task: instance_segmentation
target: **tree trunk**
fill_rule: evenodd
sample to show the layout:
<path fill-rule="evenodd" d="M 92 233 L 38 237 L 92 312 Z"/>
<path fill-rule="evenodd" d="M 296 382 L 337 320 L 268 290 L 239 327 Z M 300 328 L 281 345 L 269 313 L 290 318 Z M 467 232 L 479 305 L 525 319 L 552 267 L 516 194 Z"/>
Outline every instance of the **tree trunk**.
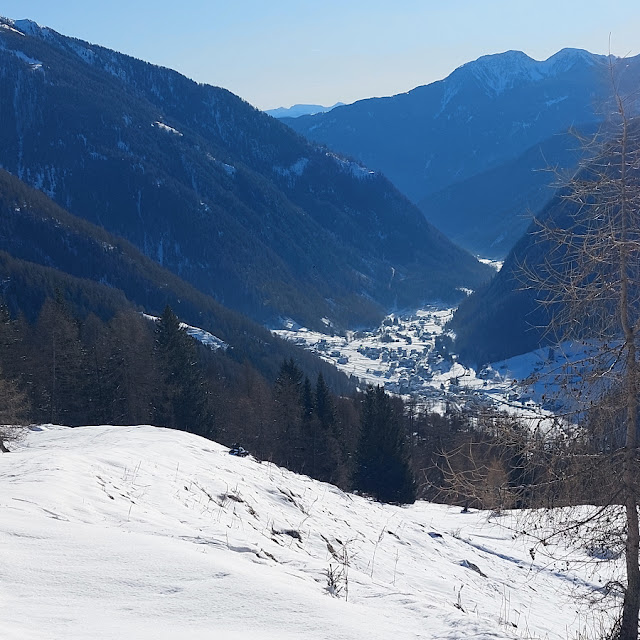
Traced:
<path fill-rule="evenodd" d="M 627 177 L 628 123 L 623 104 L 618 96 L 619 111 L 622 118 L 622 133 L 620 179 L 620 209 L 621 217 L 620 250 L 620 317 L 627 350 L 627 358 L 625 375 L 626 409 L 626 430 L 623 473 L 623 483 L 626 518 L 626 529 L 625 554 L 627 581 L 623 604 L 623 611 L 620 632 L 620 640 L 638 640 L 638 618 L 640 610 L 640 575 L 639 558 L 640 534 L 638 518 L 635 467 L 637 450 L 638 388 L 638 366 L 636 350 L 636 327 L 631 317 L 630 284 L 628 267 L 633 249 L 629 241 L 631 195 L 628 190 Z"/>
<path fill-rule="evenodd" d="M 640 582 L 639 553 L 640 537 L 636 499 L 634 495 L 628 495 L 626 502 L 626 515 L 627 533 L 625 553 L 627 580 L 627 585 L 624 597 L 622 617 L 619 640 L 638 640 L 638 620 L 640 609 Z"/>

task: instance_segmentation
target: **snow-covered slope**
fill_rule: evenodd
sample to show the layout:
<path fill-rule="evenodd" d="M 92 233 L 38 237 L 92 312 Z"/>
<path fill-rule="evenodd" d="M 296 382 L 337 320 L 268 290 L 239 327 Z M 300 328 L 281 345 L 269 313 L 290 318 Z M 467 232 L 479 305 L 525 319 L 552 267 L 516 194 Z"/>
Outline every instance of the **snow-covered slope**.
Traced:
<path fill-rule="evenodd" d="M 227 448 L 192 435 L 148 426 L 71 428 L 48 426 L 33 430 L 16 452 L 0 456 L 0 606 L 3 638 L 19 639 L 184 638 L 282 639 L 497 638 L 530 637 L 567 639 L 582 621 L 568 595 L 591 588 L 591 578 L 530 559 L 531 540 L 513 534 L 511 516 L 491 517 L 486 513 L 461 513 L 461 509 L 423 503 L 404 508 L 380 505 L 254 459 L 229 456 Z M 348 560 L 348 598 L 328 595 L 326 571 L 339 570 L 345 553 Z"/>

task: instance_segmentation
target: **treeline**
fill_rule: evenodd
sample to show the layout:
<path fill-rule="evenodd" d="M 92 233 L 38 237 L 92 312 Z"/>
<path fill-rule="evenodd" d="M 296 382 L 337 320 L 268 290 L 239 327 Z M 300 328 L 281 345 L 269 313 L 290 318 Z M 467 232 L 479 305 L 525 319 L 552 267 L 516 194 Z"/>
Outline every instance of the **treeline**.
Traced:
<path fill-rule="evenodd" d="M 305 369 L 292 357 L 282 360 L 275 380 L 268 378 L 232 348 L 211 350 L 188 335 L 169 306 L 156 322 L 126 308 L 105 321 L 92 313 L 80 320 L 73 316 L 61 294 L 54 299 L 47 299 L 33 322 L 22 315 L 12 318 L 5 307 L 0 307 L 0 418 L 3 423 L 15 419 L 27 424 L 50 423 L 74 426 L 101 424 L 153 424 L 195 433 L 228 446 L 239 444 L 260 460 L 266 460 L 348 490 L 355 490 L 385 502 L 411 503 L 416 497 L 465 504 L 469 493 L 457 474 L 475 472 L 473 479 L 474 506 L 506 505 L 505 495 L 515 495 L 523 480 L 517 469 L 520 459 L 510 449 L 508 457 L 487 424 L 480 424 L 478 417 L 450 411 L 442 415 L 420 411 L 416 403 L 386 394 L 383 388 L 370 386 L 363 392 L 336 390 L 321 370 Z M 477 472 L 479 463 L 489 472 Z"/>
<path fill-rule="evenodd" d="M 34 322 L 22 315 L 12 318 L 4 306 L 0 314 L 0 351 L 1 375 L 11 392 L 3 394 L 2 404 L 12 406 L 12 414 L 26 423 L 50 423 L 74 426 L 100 424 L 153 424 L 192 432 L 230 446 L 237 443 L 249 450 L 253 455 L 347 489 L 359 489 L 379 499 L 396 502 L 411 502 L 415 497 L 416 484 L 411 471 L 409 441 L 405 427 L 403 407 L 390 399 L 381 389 L 370 389 L 364 394 L 339 395 L 333 392 L 321 371 L 309 378 L 292 357 L 282 362 L 275 381 L 270 381 L 245 359 L 239 360 L 233 349 L 211 350 L 188 335 L 169 306 L 156 322 L 130 310 L 122 310 L 106 321 L 91 313 L 80 321 L 73 316 L 62 296 L 46 300 Z M 377 484 L 370 479 L 382 479 L 389 460 L 395 470 L 390 483 Z M 377 439 L 382 456 L 365 455 L 363 442 L 374 446 Z"/>

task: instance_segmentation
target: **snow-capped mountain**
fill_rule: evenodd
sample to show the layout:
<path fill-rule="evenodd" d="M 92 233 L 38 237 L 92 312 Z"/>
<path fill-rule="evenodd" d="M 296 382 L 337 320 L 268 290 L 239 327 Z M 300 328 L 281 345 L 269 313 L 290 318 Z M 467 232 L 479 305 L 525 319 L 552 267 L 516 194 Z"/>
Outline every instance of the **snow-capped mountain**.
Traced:
<path fill-rule="evenodd" d="M 454 87 L 457 80 L 462 86 L 464 75 L 469 74 L 473 76 L 489 95 L 497 96 L 522 84 L 542 82 L 569 72 L 576 67 L 583 65 L 588 67 L 605 64 L 607 60 L 606 56 L 592 54 L 584 50 L 565 48 L 544 61 L 536 61 L 523 52 L 512 50 L 503 53 L 482 56 L 476 60 L 463 65 L 452 73 L 448 79 Z M 562 101 L 562 97 L 556 100 Z"/>
<path fill-rule="evenodd" d="M 471 251 L 490 257 L 503 257 L 527 226 L 526 212 L 539 210 L 553 193 L 546 188 L 553 177 L 535 171 L 553 166 L 566 167 L 576 162 L 576 141 L 565 133 L 572 127 L 591 131 L 603 119 L 612 91 L 609 58 L 576 49 L 564 49 L 543 62 L 516 51 L 484 56 L 455 70 L 447 78 L 392 97 L 363 100 L 328 113 L 285 120 L 296 131 L 383 172 L 402 192 L 419 204 L 427 219 Z M 610 59 L 622 95 L 634 90 L 640 81 L 640 56 L 623 60 Z M 487 198 L 488 189 L 501 199 L 498 207 Z M 528 157 L 524 171 L 519 160 L 526 153 Z M 490 173 L 488 181 L 482 177 Z"/>

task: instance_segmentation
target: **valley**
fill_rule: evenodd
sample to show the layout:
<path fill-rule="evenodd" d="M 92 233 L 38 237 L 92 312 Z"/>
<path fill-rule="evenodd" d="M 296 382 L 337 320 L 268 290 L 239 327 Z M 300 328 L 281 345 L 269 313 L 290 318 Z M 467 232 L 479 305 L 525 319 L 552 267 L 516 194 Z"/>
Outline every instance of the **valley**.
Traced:
<path fill-rule="evenodd" d="M 317 82 L 304 50 L 334 49 L 340 68 L 358 60 L 357 77 L 391 68 L 395 77 L 415 57 L 422 73 L 431 58 L 444 58 L 442 42 L 429 56 L 414 56 L 407 17 L 419 11 L 366 3 L 367 19 L 385 6 L 385 23 L 407 39 L 389 65 L 369 63 L 391 32 L 359 52 L 362 11 L 348 35 L 358 54 L 337 37 L 347 10 L 308 2 L 285 8 L 251 0 L 252 12 L 227 4 L 222 22 L 215 3 L 204 3 L 187 30 L 135 39 L 162 43 L 169 59 L 141 57 L 132 43 L 108 49 L 88 31 L 83 40 L 27 19 L 0 18 L 0 573 L 3 631 L 11 640 L 100 639 L 345 640 L 429 639 L 560 640 L 637 640 L 640 605 L 639 446 L 640 380 L 640 56 L 616 57 L 554 42 L 541 60 L 529 50 L 479 50 L 405 91 L 381 98 L 376 85 L 348 105 L 346 95 L 303 95 L 294 104 L 271 74 L 279 66 L 268 39 L 282 42 L 287 68 Z M 275 90 L 268 103 L 294 105 L 266 110 L 221 81 L 238 60 L 231 78 L 259 69 L 261 83 Z M 177 63 L 169 45 L 203 35 L 211 42 L 204 80 Z M 318 48 L 289 38 L 307 34 L 316 20 L 299 22 L 301 7 L 333 16 Z M 143 21 L 170 14 L 177 25 L 181 14 L 159 0 Z M 442 34 L 464 20 L 467 11 L 441 24 Z M 425 42 L 426 24 L 415 23 L 420 42 Z"/>
<path fill-rule="evenodd" d="M 352 331 L 342 335 L 313 331 L 289 321 L 287 328 L 273 331 L 279 336 L 310 351 L 346 374 L 357 379 L 361 389 L 368 385 L 383 385 L 386 391 L 398 395 L 415 404 L 423 411 L 444 412 L 450 410 L 472 412 L 489 408 L 511 412 L 524 417 L 540 416 L 542 410 L 537 403 L 540 393 L 535 394 L 523 384 L 524 379 L 545 366 L 545 351 L 534 352 L 482 367 L 479 371 L 460 362 L 456 353 L 452 333 L 446 330 L 446 325 L 453 315 L 456 308 L 443 305 L 433 305 L 413 312 L 395 313 L 387 316 L 377 329 L 370 331 Z"/>

